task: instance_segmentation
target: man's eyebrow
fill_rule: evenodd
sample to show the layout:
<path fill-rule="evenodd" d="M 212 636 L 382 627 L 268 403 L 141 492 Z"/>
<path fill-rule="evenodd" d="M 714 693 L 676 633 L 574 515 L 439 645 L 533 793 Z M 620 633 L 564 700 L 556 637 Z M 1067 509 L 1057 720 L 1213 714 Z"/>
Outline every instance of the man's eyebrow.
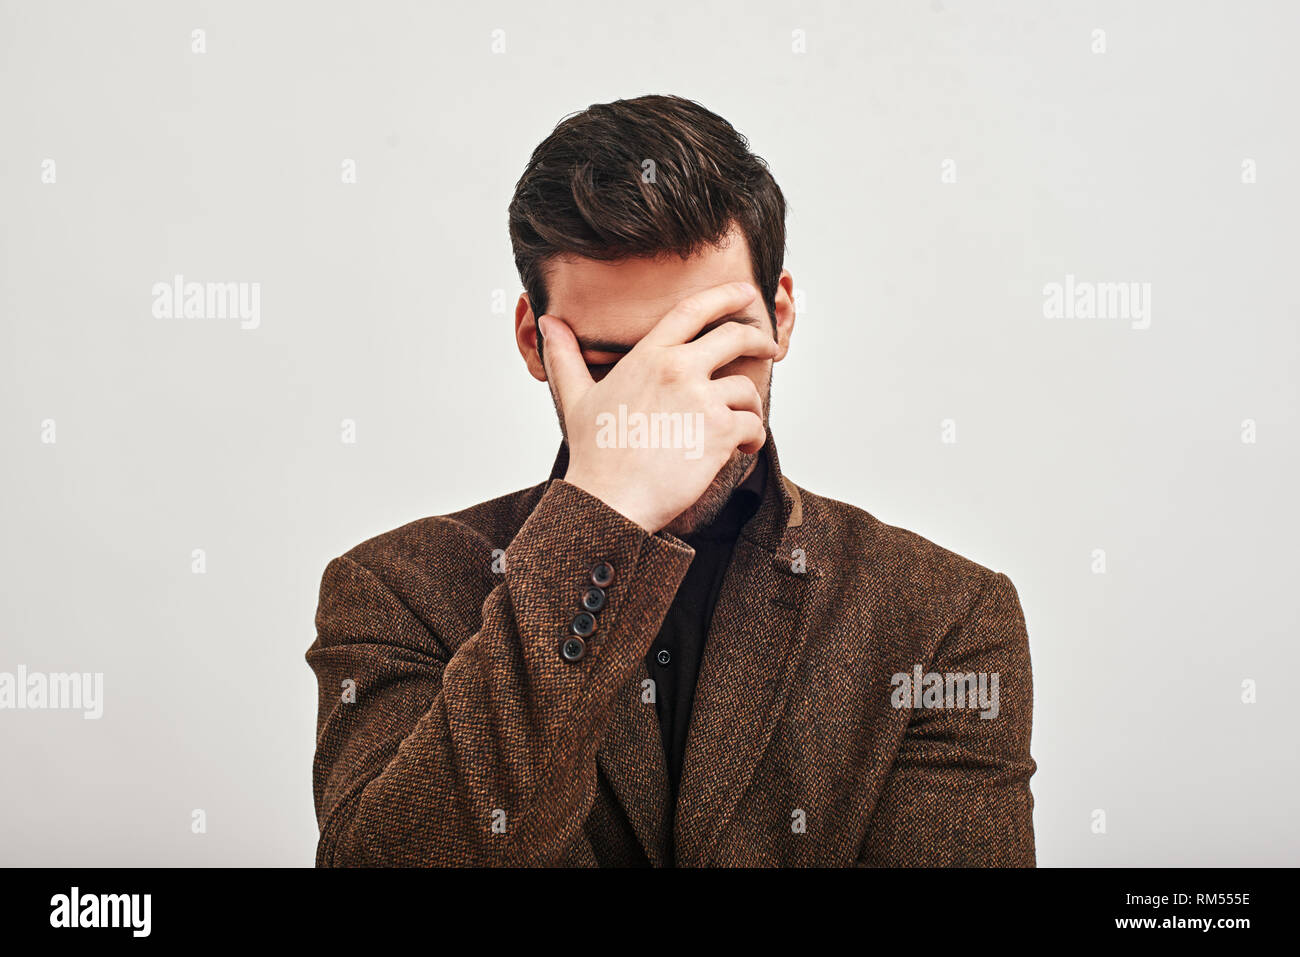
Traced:
<path fill-rule="evenodd" d="M 578 344 L 582 352 L 604 353 L 623 355 L 631 351 L 635 344 L 629 344 L 603 339 L 579 339 Z M 762 321 L 754 317 L 743 315 L 729 315 L 712 321 L 704 326 L 695 339 L 728 322 L 735 322 L 762 327 Z"/>

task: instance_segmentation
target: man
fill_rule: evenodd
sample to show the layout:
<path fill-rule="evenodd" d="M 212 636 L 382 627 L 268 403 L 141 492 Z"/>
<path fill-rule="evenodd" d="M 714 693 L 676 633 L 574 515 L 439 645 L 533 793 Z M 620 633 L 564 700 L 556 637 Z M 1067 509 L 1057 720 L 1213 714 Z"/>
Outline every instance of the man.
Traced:
<path fill-rule="evenodd" d="M 563 121 L 534 152 L 510 205 L 510 234 L 524 290 L 515 313 L 515 338 L 530 374 L 549 385 L 564 439 L 548 482 L 446 516 L 423 519 L 360 544 L 325 569 L 310 662 L 320 682 L 314 783 L 320 834 L 317 865 L 1033 865 L 1030 659 L 1023 617 L 1010 580 L 851 506 L 812 494 L 785 478 L 767 427 L 771 369 L 789 350 L 795 319 L 792 276 L 784 268 L 784 198 L 764 164 L 727 122 L 689 100 L 650 96 L 592 107 Z"/>

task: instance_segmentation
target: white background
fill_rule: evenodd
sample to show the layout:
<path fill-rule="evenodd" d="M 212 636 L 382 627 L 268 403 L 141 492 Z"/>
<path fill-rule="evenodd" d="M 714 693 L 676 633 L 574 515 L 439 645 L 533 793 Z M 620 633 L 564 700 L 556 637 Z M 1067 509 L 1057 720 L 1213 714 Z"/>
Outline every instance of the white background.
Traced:
<path fill-rule="evenodd" d="M 1300 853 L 1294 676 L 1297 670 L 1297 88 L 1294 3 L 941 2 L 860 3 L 524 3 L 0 3 L 0 315 L 3 327 L 0 432 L 0 670 L 104 672 L 104 718 L 54 711 L 0 711 L 0 862 L 8 864 L 311 864 L 317 835 L 311 794 L 316 682 L 305 662 L 320 575 L 328 559 L 376 533 L 544 480 L 559 440 L 549 395 L 525 371 L 494 297 L 517 295 L 505 208 L 530 152 L 562 116 L 593 103 L 650 92 L 688 95 L 732 121 L 768 161 L 790 204 L 788 262 L 803 300 L 789 357 L 775 371 L 772 425 L 786 472 L 807 489 L 850 502 L 1012 577 L 1028 617 L 1035 681 L 1036 828 L 1039 864 L 1296 864 Z M 153 318 L 151 286 L 179 274 L 194 280 L 261 282 L 261 323 Z M 1043 285 L 1077 279 L 1152 284 L 1151 324 L 1044 318 Z M 1258 704 L 1242 704 L 1242 680 L 1258 682 Z M 357 443 L 340 441 L 340 420 L 356 420 Z M 193 809 L 207 812 L 207 834 L 190 833 Z M 340 183 L 343 160 L 356 160 L 358 183 Z M 206 550 L 207 574 L 191 574 L 193 549 Z M 192 30 L 206 30 L 207 53 L 191 53 Z M 44 419 L 56 420 L 57 443 L 40 442 Z M 940 442 L 942 420 L 956 422 L 957 443 Z M 1258 441 L 1242 443 L 1242 420 L 1256 420 Z M 56 161 L 57 183 L 40 182 L 45 159 Z M 1105 549 L 1106 574 L 1093 573 L 1093 549 Z"/>

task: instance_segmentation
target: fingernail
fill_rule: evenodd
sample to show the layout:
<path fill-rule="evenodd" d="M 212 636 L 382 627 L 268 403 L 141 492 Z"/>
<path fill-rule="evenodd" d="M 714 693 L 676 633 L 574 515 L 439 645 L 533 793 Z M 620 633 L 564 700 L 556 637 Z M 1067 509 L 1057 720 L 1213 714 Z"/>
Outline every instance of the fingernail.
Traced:
<path fill-rule="evenodd" d="M 538 329 L 545 338 L 546 336 L 546 323 L 545 325 L 546 316 L 541 316 L 536 318 L 536 324 Z"/>

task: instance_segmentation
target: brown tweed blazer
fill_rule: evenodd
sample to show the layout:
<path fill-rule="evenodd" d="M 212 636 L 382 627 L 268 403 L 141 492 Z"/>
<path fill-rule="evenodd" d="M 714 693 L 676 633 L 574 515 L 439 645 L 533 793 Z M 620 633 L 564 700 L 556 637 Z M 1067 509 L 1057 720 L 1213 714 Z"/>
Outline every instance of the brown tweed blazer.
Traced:
<path fill-rule="evenodd" d="M 562 446 L 549 482 L 450 515 L 423 519 L 371 539 L 328 564 L 322 580 L 314 641 L 306 656 L 320 683 L 314 793 L 319 828 L 317 866 L 459 865 L 900 866 L 1033 866 L 1030 656 L 1023 616 L 1010 580 L 848 505 L 811 494 L 784 478 L 769 435 L 769 479 L 760 509 L 743 530 L 717 603 L 702 662 L 675 818 L 675 860 L 665 860 L 669 815 L 665 761 L 645 658 L 694 552 L 668 533 L 651 534 L 563 479 L 568 451 Z M 996 719 L 973 708 L 898 707 L 892 677 L 922 672 L 998 674 L 1000 705 Z M 557 651 L 595 564 L 604 560 L 616 570 L 585 657 L 569 663 Z"/>

